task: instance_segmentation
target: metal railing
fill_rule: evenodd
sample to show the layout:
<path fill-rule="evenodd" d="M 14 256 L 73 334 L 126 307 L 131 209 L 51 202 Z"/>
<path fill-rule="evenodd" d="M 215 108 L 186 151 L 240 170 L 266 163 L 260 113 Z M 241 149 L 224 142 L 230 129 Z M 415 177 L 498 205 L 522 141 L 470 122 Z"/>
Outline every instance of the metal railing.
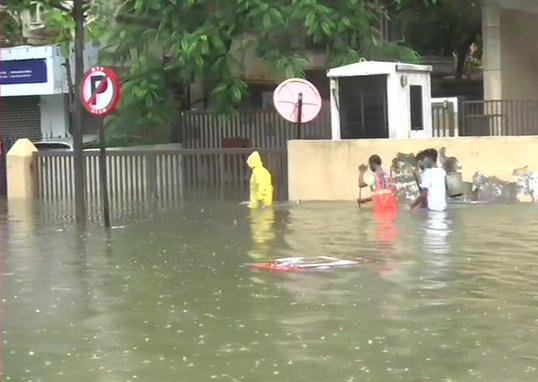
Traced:
<path fill-rule="evenodd" d="M 462 102 L 461 116 L 462 126 L 459 136 L 513 136 L 538 135 L 538 100 L 488 100 L 486 101 L 466 101 Z"/>
<path fill-rule="evenodd" d="M 450 102 L 441 102 L 437 103 L 432 103 L 432 121 L 433 137 L 453 137 L 458 136 L 456 121 L 457 120 L 455 111 L 454 104 Z"/>
<path fill-rule="evenodd" d="M 187 201 L 198 201 L 220 199 L 235 201 L 248 200 L 250 170 L 246 164 L 246 158 L 254 149 L 240 149 L 181 149 L 159 150 L 108 150 L 107 155 L 107 173 L 111 208 L 124 208 L 133 209 L 148 205 L 165 208 Z M 74 192 L 73 153 L 62 151 L 35 152 L 36 186 L 36 195 L 38 199 L 49 204 L 58 203 L 69 206 L 74 202 Z M 263 149 L 258 149 L 266 166 L 272 174 L 276 200 L 285 200 L 287 196 L 287 156 L 286 149 Z M 86 199 L 91 209 L 99 209 L 101 205 L 101 192 L 99 180 L 98 151 L 84 151 L 86 183 Z"/>
<path fill-rule="evenodd" d="M 229 115 L 221 115 L 204 111 L 192 111 L 182 113 L 174 135 L 178 137 L 186 148 L 223 148 L 234 142 L 240 142 L 241 147 L 278 148 L 286 147 L 287 141 L 298 137 L 297 126 L 285 120 L 275 111 L 242 111 Z M 311 122 L 303 124 L 300 135 L 302 139 L 331 139 L 330 112 L 329 108 L 323 108 L 318 116 Z"/>

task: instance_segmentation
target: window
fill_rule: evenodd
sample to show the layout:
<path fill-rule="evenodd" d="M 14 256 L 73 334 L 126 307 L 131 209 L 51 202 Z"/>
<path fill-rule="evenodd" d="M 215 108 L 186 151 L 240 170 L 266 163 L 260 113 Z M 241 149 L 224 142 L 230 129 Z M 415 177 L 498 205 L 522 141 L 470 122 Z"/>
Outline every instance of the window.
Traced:
<path fill-rule="evenodd" d="M 414 85 L 410 85 L 410 106 L 411 126 L 411 130 L 415 131 L 424 129 L 423 112 L 423 107 L 422 86 Z"/>

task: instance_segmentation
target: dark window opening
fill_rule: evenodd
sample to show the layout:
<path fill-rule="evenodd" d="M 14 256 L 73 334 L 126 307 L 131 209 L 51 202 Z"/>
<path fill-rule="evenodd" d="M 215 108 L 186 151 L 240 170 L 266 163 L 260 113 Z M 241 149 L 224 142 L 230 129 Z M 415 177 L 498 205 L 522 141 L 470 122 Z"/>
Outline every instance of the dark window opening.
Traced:
<path fill-rule="evenodd" d="M 277 85 L 269 84 L 262 84 L 250 83 L 249 86 L 249 93 L 248 97 L 244 98 L 241 104 L 241 109 L 248 110 L 258 110 L 262 109 L 267 110 L 272 110 L 272 95 Z"/>
<path fill-rule="evenodd" d="M 316 87 L 319 92 L 322 99 L 325 100 L 330 100 L 330 90 L 329 80 L 326 74 L 326 70 L 305 70 L 305 79 L 312 83 Z"/>
<path fill-rule="evenodd" d="M 411 126 L 411 130 L 415 131 L 424 129 L 423 112 L 423 107 L 422 86 L 414 85 L 410 85 L 410 104 Z"/>
<path fill-rule="evenodd" d="M 387 107 L 387 75 L 374 75 L 372 76 L 363 76 L 339 78 L 339 109 L 341 128 L 341 139 L 347 139 L 380 138 L 389 138 Z"/>

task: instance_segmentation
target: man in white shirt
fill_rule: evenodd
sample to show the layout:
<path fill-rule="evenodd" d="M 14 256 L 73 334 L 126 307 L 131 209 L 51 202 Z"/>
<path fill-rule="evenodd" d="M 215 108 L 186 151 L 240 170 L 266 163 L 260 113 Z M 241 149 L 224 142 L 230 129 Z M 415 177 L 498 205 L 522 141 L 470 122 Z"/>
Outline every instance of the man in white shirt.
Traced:
<path fill-rule="evenodd" d="M 416 200 L 412 203 L 411 208 L 424 207 L 431 211 L 445 211 L 447 207 L 447 198 L 446 171 L 442 168 L 437 166 L 437 160 L 438 154 L 436 149 L 429 149 L 424 151 L 417 156 L 419 159 L 423 159 L 422 164 L 424 168 L 419 185 L 420 189 L 420 194 Z"/>

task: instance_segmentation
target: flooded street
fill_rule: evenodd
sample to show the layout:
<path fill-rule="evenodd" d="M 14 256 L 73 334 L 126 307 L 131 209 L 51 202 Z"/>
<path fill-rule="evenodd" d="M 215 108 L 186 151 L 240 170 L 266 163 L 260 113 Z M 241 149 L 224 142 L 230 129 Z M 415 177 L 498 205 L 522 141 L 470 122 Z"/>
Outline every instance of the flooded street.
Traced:
<path fill-rule="evenodd" d="M 369 381 L 450 382 L 483 381 L 525 382 L 538 380 L 538 208 L 530 205 L 454 205 L 445 213 L 412 213 L 401 209 L 396 217 L 375 217 L 369 209 L 360 210 L 352 203 L 307 203 L 275 206 L 274 210 L 250 211 L 243 206 L 218 204 L 190 207 L 118 222 L 109 239 L 99 227 L 92 226 L 81 236 L 66 222 L 35 219 L 34 223 L 4 216 L 0 222 L 3 242 L 2 296 L 3 300 L 3 368 L 5 381 L 23 382 L 144 382 L 207 381 L 290 382 Z M 364 266 L 319 272 L 275 273 L 250 269 L 245 263 L 290 256 L 359 257 L 368 261 Z"/>

